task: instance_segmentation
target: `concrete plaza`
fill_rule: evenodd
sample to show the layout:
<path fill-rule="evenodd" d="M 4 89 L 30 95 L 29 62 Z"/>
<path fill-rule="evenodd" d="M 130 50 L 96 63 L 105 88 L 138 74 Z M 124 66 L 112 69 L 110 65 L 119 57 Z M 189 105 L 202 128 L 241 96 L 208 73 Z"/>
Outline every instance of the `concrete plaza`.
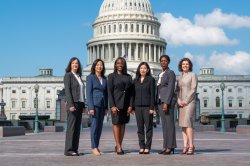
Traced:
<path fill-rule="evenodd" d="M 232 132 L 222 133 L 215 131 L 211 131 L 195 132 L 195 144 L 196 148 L 195 155 L 191 156 L 184 155 L 180 155 L 182 148 L 181 130 L 177 127 L 177 141 L 178 147 L 174 155 L 167 156 L 156 154 L 162 147 L 162 130 L 160 126 L 154 129 L 154 134 L 151 154 L 147 155 L 138 155 L 138 142 L 136 130 L 137 130 L 135 125 L 127 125 L 123 148 L 127 154 L 119 157 L 114 151 L 114 140 L 112 130 L 112 126 L 106 124 L 103 129 L 103 133 L 101 138 L 100 147 L 104 154 L 98 157 L 91 154 L 89 129 L 83 129 L 81 135 L 79 152 L 84 153 L 84 155 L 77 157 L 63 156 L 64 148 L 65 132 L 55 133 L 47 133 L 43 132 L 36 134 L 31 133 L 24 136 L 8 137 L 0 138 L 0 166 L 12 166 L 16 165 L 29 166 L 62 166 L 67 165 L 71 166 L 96 165 L 169 165 L 183 166 L 190 165 L 208 165 L 231 166 L 237 165 L 242 166 L 249 165 L 250 161 L 250 135 L 240 135 Z"/>

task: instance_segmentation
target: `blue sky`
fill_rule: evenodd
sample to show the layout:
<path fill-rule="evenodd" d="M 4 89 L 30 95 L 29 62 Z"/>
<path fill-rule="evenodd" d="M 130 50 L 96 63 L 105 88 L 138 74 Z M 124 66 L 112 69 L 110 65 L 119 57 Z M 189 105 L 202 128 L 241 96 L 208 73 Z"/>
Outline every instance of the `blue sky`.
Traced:
<path fill-rule="evenodd" d="M 37 76 L 39 68 L 53 68 L 55 76 L 63 76 L 65 68 L 71 56 L 78 56 L 83 63 L 83 68 L 86 64 L 86 59 L 87 55 L 86 42 L 92 38 L 92 24 L 97 16 L 103 0 L 93 0 L 89 1 L 85 0 L 0 0 L 0 77 L 13 76 Z M 199 73 L 199 69 L 203 66 L 215 68 L 215 74 L 245 74 L 250 75 L 250 49 L 249 45 L 250 41 L 250 2 L 246 0 L 150 0 L 155 14 L 158 18 L 162 25 L 161 32 L 162 36 L 168 42 L 167 52 L 171 57 L 172 61 L 170 66 L 177 74 L 177 62 L 184 56 L 190 57 L 194 63 L 194 72 Z"/>

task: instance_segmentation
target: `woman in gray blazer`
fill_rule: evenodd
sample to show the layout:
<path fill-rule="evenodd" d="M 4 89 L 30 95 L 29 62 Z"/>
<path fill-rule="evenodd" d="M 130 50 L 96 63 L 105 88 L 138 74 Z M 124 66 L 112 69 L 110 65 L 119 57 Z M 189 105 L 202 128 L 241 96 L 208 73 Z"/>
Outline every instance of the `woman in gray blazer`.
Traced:
<path fill-rule="evenodd" d="M 105 68 L 103 60 L 99 59 L 97 59 L 93 62 L 90 75 L 87 76 L 86 81 L 87 102 L 88 106 L 89 113 L 91 116 L 91 126 L 90 130 L 91 134 L 91 143 L 92 153 L 97 156 L 101 155 L 101 153 L 99 149 L 99 143 L 102 131 L 103 123 L 105 112 L 108 108 L 108 102 L 107 85 L 107 81 L 105 75 L 104 77 L 105 72 Z"/>
<path fill-rule="evenodd" d="M 176 97 L 174 92 L 175 90 L 175 84 L 176 78 L 175 73 L 171 70 L 170 70 L 168 66 L 170 62 L 170 59 L 168 55 L 162 55 L 160 58 L 160 63 L 162 68 L 162 72 L 160 73 L 158 77 L 157 88 L 157 99 L 159 113 L 161 117 L 163 134 L 163 149 L 158 153 L 160 154 L 169 155 L 172 151 L 174 154 L 174 150 L 176 147 L 176 135 L 175 131 L 174 112 L 174 108 L 176 101 Z"/>
<path fill-rule="evenodd" d="M 83 82 L 81 78 L 82 74 L 82 69 L 81 64 L 78 58 L 74 57 L 72 58 L 71 58 L 66 69 L 66 73 L 64 77 L 64 81 L 66 100 L 68 119 L 68 124 L 66 133 L 65 148 L 65 155 L 68 156 L 79 156 L 78 149 L 79 145 L 80 129 L 82 117 L 82 112 L 85 111 L 84 95 L 84 91 Z"/>
<path fill-rule="evenodd" d="M 193 64 L 189 58 L 183 58 L 179 63 L 179 69 L 182 73 L 178 79 L 177 82 L 177 87 L 176 89 L 178 98 L 179 114 L 179 125 L 182 129 L 183 143 L 184 146 L 182 154 L 185 154 L 190 155 L 194 154 L 194 150 L 195 148 L 193 144 L 193 121 L 196 103 L 195 105 L 196 98 L 197 84 L 197 77 L 194 73 L 190 72 L 192 71 Z"/>

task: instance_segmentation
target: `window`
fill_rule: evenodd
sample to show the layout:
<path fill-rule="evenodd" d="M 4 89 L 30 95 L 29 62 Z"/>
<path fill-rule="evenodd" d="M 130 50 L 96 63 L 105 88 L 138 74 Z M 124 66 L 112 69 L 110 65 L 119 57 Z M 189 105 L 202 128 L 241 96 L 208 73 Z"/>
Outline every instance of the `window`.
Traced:
<path fill-rule="evenodd" d="M 204 107 L 207 107 L 207 100 L 204 100 Z"/>
<path fill-rule="evenodd" d="M 46 108 L 50 108 L 50 101 L 46 101 Z"/>
<path fill-rule="evenodd" d="M 228 100 L 228 106 L 231 107 L 232 107 L 232 100 Z"/>
<path fill-rule="evenodd" d="M 22 101 L 21 104 L 22 104 L 22 108 L 26 108 L 26 101 Z"/>
<path fill-rule="evenodd" d="M 147 35 L 149 32 L 149 25 L 147 25 Z"/>
<path fill-rule="evenodd" d="M 119 27 L 119 32 L 122 32 L 122 24 L 120 24 Z"/>
<path fill-rule="evenodd" d="M 144 25 L 142 25 L 142 33 L 144 33 Z"/>
<path fill-rule="evenodd" d="M 219 92 L 219 89 L 216 89 L 216 92 Z"/>
<path fill-rule="evenodd" d="M 242 107 L 242 100 L 240 100 L 238 101 L 239 107 Z"/>
<path fill-rule="evenodd" d="M 108 30 L 110 34 L 111 32 L 111 25 L 109 25 L 109 29 Z"/>
<path fill-rule="evenodd" d="M 104 34 L 106 34 L 106 26 L 104 26 Z"/>
<path fill-rule="evenodd" d="M 100 27 L 100 34 L 102 34 L 102 27 Z"/>
<path fill-rule="evenodd" d="M 229 87 L 228 92 L 232 92 L 232 89 L 230 88 Z"/>
<path fill-rule="evenodd" d="M 207 92 L 207 89 L 203 89 L 203 92 Z"/>
<path fill-rule="evenodd" d="M 129 25 L 125 24 L 125 32 L 128 32 L 128 26 Z"/>
<path fill-rule="evenodd" d="M 16 101 L 12 101 L 12 108 L 16 108 Z"/>
<path fill-rule="evenodd" d="M 22 90 L 22 93 L 26 93 L 26 91 L 24 90 Z"/>
<path fill-rule="evenodd" d="M 114 25 L 114 33 L 116 33 L 116 25 Z"/>
<path fill-rule="evenodd" d="M 16 93 L 16 90 L 12 90 L 12 93 Z"/>
<path fill-rule="evenodd" d="M 136 32 L 139 33 L 139 24 L 137 24 L 136 28 Z"/>
<path fill-rule="evenodd" d="M 216 107 L 220 107 L 220 97 L 216 97 Z"/>
<path fill-rule="evenodd" d="M 238 92 L 241 93 L 242 91 L 241 87 L 240 89 L 239 87 Z"/>
<path fill-rule="evenodd" d="M 134 30 L 134 27 L 132 23 L 131 25 L 131 32 L 135 31 Z"/>
<path fill-rule="evenodd" d="M 50 90 L 47 90 L 47 94 L 50 94 Z"/>

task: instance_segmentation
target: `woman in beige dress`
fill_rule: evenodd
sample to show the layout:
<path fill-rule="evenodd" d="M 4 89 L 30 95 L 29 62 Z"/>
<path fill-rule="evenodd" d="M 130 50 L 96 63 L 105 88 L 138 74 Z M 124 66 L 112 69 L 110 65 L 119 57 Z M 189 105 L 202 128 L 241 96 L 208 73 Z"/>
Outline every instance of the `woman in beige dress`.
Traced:
<path fill-rule="evenodd" d="M 194 150 L 195 148 L 193 144 L 193 120 L 195 109 L 196 94 L 197 88 L 197 76 L 193 73 L 191 72 L 192 70 L 193 65 L 190 59 L 186 58 L 183 58 L 179 63 L 179 69 L 182 73 L 180 77 L 178 78 L 177 83 L 177 93 L 178 97 L 179 115 L 179 126 L 182 127 L 182 131 L 183 141 L 184 146 L 182 154 L 185 154 L 190 155 L 194 154 Z"/>

